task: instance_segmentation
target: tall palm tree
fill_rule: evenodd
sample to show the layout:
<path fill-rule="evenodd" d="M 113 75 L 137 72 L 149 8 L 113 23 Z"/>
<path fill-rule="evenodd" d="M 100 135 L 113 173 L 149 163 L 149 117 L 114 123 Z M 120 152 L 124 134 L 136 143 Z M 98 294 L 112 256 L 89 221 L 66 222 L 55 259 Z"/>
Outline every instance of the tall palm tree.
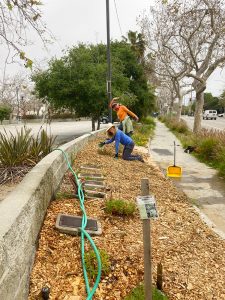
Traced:
<path fill-rule="evenodd" d="M 131 49 L 135 52 L 140 63 L 143 63 L 144 61 L 144 55 L 146 48 L 146 42 L 142 33 L 137 33 L 137 31 L 132 31 L 130 30 L 127 35 L 127 37 L 123 37 L 124 41 L 125 41 L 131 44 Z"/>

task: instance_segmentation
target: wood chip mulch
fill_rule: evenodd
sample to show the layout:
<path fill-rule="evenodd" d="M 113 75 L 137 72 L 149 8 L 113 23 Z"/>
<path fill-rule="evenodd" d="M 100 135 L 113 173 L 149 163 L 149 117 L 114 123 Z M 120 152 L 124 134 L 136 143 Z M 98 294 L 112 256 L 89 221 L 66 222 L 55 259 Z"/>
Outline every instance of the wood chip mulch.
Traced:
<path fill-rule="evenodd" d="M 116 199 L 124 199 L 135 202 L 136 196 L 140 194 L 140 184 L 141 178 L 149 178 L 151 191 L 156 197 L 159 214 L 159 219 L 151 221 L 152 238 L 153 281 L 155 284 L 157 263 L 161 262 L 163 266 L 163 290 L 171 300 L 180 299 L 185 300 L 220 300 L 225 299 L 225 243 L 203 223 L 185 195 L 174 186 L 171 180 L 167 179 L 155 165 L 145 156 L 146 163 L 117 160 L 113 158 L 114 150 L 112 145 L 108 146 L 102 153 L 97 149 L 99 140 L 95 140 L 76 156 L 74 166 L 77 170 L 81 165 L 88 164 L 100 166 L 105 177 L 107 186 L 111 189 L 107 196 Z M 72 199 L 54 200 L 49 207 L 40 235 L 39 244 L 31 277 L 29 299 L 39 299 L 40 290 L 44 286 L 49 286 L 51 290 L 50 299 L 67 300 L 86 299 L 84 283 L 81 265 L 80 250 L 80 238 L 59 233 L 55 228 L 55 222 L 58 213 L 65 213 L 77 215 L 81 215 L 78 200 Z M 105 249 L 110 256 L 111 272 L 107 277 L 103 278 L 93 299 L 103 299 L 116 300 L 123 299 L 139 283 L 143 281 L 143 249 L 142 224 L 137 211 L 134 217 L 128 218 L 109 216 L 104 211 L 104 200 L 87 200 L 85 205 L 88 216 L 97 218 L 101 223 L 103 230 L 102 235 L 93 239 L 99 249 Z M 61 188 L 73 191 L 67 175 Z"/>

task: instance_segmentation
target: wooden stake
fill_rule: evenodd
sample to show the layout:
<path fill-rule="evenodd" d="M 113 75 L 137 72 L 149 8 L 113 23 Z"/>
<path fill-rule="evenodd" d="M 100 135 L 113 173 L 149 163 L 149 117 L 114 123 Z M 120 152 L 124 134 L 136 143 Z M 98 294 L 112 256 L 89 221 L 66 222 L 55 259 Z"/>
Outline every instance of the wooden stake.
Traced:
<path fill-rule="evenodd" d="M 157 287 L 161 292 L 162 290 L 163 277 L 162 270 L 162 266 L 161 261 L 159 264 L 158 262 L 157 269 L 157 284 L 156 282 Z"/>
<path fill-rule="evenodd" d="M 152 278 L 151 257 L 151 249 L 150 228 L 150 219 L 145 219 L 147 220 L 143 220 L 143 235 L 144 255 L 144 284 L 145 296 L 145 300 L 152 300 Z M 141 196 L 145 196 L 149 195 L 149 180 L 145 178 L 144 178 L 142 179 L 141 180 Z"/>

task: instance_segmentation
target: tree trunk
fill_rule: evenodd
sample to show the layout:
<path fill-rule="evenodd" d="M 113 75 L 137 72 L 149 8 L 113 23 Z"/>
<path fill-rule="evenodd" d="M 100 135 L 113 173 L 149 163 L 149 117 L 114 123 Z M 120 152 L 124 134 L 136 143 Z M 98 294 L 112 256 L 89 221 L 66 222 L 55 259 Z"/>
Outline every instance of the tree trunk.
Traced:
<path fill-rule="evenodd" d="M 200 131 L 201 129 L 201 121 L 203 109 L 204 101 L 204 90 L 200 92 L 196 92 L 196 105 L 195 110 L 194 123 L 193 132 L 196 133 Z"/>
<path fill-rule="evenodd" d="M 98 118 L 97 129 L 98 131 L 100 128 L 100 118 Z"/>
<path fill-rule="evenodd" d="M 182 107 L 183 98 L 180 94 L 178 98 L 179 100 L 178 105 L 177 118 L 178 123 L 179 122 L 181 117 Z"/>
<path fill-rule="evenodd" d="M 93 116 L 91 120 L 92 122 L 92 131 L 95 131 L 95 120 Z"/>

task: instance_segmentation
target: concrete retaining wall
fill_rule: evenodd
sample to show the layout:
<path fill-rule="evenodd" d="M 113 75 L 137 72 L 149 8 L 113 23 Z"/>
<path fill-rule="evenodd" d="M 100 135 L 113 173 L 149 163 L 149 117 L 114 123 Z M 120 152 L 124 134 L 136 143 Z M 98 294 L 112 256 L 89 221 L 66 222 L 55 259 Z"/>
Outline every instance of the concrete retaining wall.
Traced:
<path fill-rule="evenodd" d="M 55 151 L 47 156 L 33 168 L 30 172 L 8 197 L 0 202 L 0 299 L 5 300 L 24 300 L 28 298 L 29 281 L 29 277 L 33 262 L 36 248 L 36 244 L 45 214 L 50 201 L 54 196 L 67 169 L 67 166 L 61 152 Z M 91 140 L 93 140 L 100 131 L 82 136 L 60 147 L 62 150 L 66 151 L 70 160 L 78 152 Z"/>

